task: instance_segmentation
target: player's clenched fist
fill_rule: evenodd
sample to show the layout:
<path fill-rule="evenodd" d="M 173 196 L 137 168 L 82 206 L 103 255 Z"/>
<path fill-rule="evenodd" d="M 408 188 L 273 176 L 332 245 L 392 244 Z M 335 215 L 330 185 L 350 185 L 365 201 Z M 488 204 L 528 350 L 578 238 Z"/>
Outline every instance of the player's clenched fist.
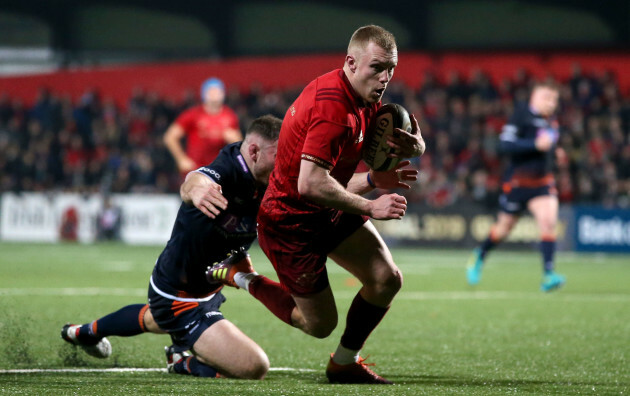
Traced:
<path fill-rule="evenodd" d="M 378 220 L 401 219 L 405 215 L 407 204 L 405 197 L 395 194 L 387 194 L 382 196 L 371 202 L 370 218 L 371 217 Z"/>

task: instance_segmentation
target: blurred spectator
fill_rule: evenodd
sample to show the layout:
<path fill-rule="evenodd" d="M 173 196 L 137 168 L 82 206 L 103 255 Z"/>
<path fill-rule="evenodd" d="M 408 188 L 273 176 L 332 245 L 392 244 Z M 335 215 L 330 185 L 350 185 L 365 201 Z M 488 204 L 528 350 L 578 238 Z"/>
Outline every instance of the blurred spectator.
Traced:
<path fill-rule="evenodd" d="M 162 138 L 177 114 L 197 105 L 195 92 L 187 89 L 178 100 L 165 99 L 158 92 L 149 92 L 140 87 L 135 87 L 125 108 L 120 108 L 109 98 L 104 98 L 88 86 L 76 104 L 68 97 L 42 87 L 31 107 L 0 92 L 0 191 L 43 191 L 51 189 L 76 192 L 177 192 L 181 181 L 177 166 Z M 420 180 L 406 195 L 411 202 L 423 202 L 437 207 L 465 202 L 495 206 L 503 164 L 497 150 L 499 132 L 517 103 L 528 99 L 528 91 L 535 79 L 524 69 L 515 70 L 513 76 L 496 83 L 481 69 L 470 69 L 470 79 L 457 71 L 447 72 L 445 81 L 441 81 L 432 70 L 425 71 L 420 87 L 411 87 L 395 79 L 386 92 L 384 102 L 400 103 L 418 117 L 427 146 L 426 154 L 411 165 L 420 168 Z M 561 203 L 599 204 L 630 207 L 630 94 L 621 91 L 615 75 L 609 72 L 588 73 L 577 64 L 572 66 L 571 75 L 560 87 L 561 107 L 559 113 L 561 136 L 559 144 L 567 156 L 558 165 L 556 172 Z M 244 92 L 234 89 L 220 91 L 221 101 L 234 110 L 238 126 L 266 112 L 282 117 L 298 92 L 294 89 L 263 89 L 261 84 L 255 83 Z"/>
<path fill-rule="evenodd" d="M 79 218 L 77 209 L 74 207 L 68 207 L 62 214 L 60 229 L 59 231 L 60 235 L 60 240 L 73 242 L 78 240 L 78 230 Z"/>
<path fill-rule="evenodd" d="M 122 217 L 120 208 L 112 204 L 110 197 L 105 197 L 103 204 L 103 208 L 97 219 L 97 240 L 118 240 L 120 236 L 121 221 Z"/>

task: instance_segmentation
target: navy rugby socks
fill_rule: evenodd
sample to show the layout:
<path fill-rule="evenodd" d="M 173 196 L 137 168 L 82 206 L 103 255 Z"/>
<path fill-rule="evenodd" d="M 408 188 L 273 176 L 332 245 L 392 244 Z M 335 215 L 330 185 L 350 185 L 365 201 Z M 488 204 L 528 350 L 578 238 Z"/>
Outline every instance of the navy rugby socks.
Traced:
<path fill-rule="evenodd" d="M 540 250 L 542 255 L 543 263 L 543 269 L 545 274 L 553 272 L 554 268 L 554 260 L 555 246 L 556 244 L 555 239 L 545 239 L 544 237 L 540 243 Z"/>
<path fill-rule="evenodd" d="M 490 234 L 483 242 L 480 246 L 480 255 L 482 260 L 484 259 L 487 253 L 495 247 L 499 243 L 493 239 L 491 235 Z"/>
<path fill-rule="evenodd" d="M 493 229 L 492 227 L 488 236 L 482 243 L 479 248 L 480 248 L 480 256 L 481 260 L 484 260 L 487 253 L 498 245 L 501 241 L 501 240 L 497 238 L 495 233 L 494 226 Z"/>
<path fill-rule="evenodd" d="M 144 304 L 132 304 L 124 307 L 117 311 L 107 315 L 90 323 L 82 325 L 79 331 L 78 338 L 81 342 L 89 342 L 103 337 L 112 336 L 134 336 L 145 332 L 143 317 L 148 305 Z"/>
<path fill-rule="evenodd" d="M 192 375 L 198 377 L 217 377 L 217 370 L 198 361 L 193 355 L 189 357 L 184 359 L 174 365 L 174 371 L 179 374 Z"/>

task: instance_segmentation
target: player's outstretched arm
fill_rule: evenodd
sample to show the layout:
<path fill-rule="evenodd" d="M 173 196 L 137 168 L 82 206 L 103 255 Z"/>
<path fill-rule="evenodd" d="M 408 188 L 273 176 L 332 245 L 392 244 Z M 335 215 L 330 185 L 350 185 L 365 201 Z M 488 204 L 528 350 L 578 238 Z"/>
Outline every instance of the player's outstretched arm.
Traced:
<path fill-rule="evenodd" d="M 186 177 L 185 181 L 180 188 L 180 194 L 182 201 L 188 204 L 192 204 L 207 216 L 213 219 L 219 214 L 221 210 L 226 210 L 228 203 L 227 199 L 222 194 L 221 186 L 213 181 L 207 176 L 198 172 L 191 172 Z"/>

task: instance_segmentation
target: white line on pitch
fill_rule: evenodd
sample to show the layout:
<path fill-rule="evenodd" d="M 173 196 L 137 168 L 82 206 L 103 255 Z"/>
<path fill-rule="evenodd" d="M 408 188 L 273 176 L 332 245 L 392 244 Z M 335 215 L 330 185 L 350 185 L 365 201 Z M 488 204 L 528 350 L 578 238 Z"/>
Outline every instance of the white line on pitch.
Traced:
<path fill-rule="evenodd" d="M 574 302 L 630 302 L 630 294 L 618 294 L 596 293 L 588 294 L 566 293 L 562 291 L 557 292 L 552 295 L 540 292 L 482 291 L 429 291 L 425 292 L 419 291 L 402 291 L 396 296 L 396 300 L 450 300 L 454 301 L 467 300 L 534 300 L 551 299 L 555 301 Z M 146 297 L 146 289 L 132 288 L 0 288 L 0 296 L 119 296 Z M 352 298 L 356 295 L 356 291 L 342 290 L 333 293 L 338 298 Z"/>
<path fill-rule="evenodd" d="M 0 374 L 27 374 L 50 373 L 120 373 L 153 372 L 167 372 L 166 368 L 104 368 L 100 369 L 94 368 L 66 368 L 64 369 L 16 369 L 0 370 Z M 268 370 L 274 372 L 314 372 L 319 371 L 314 369 L 295 368 L 287 367 L 273 367 Z"/>
<path fill-rule="evenodd" d="M 430 292 L 412 291 L 402 291 L 394 298 L 397 300 L 449 300 L 453 301 L 468 300 L 559 300 L 565 302 L 620 302 L 625 303 L 630 302 L 630 295 L 626 294 L 576 294 L 564 293 L 560 291 L 551 295 L 547 293 L 539 292 L 482 291 L 474 291 L 447 291 L 443 292 L 435 291 Z M 335 297 L 344 298 L 353 298 L 357 293 L 345 290 L 334 293 Z"/>
<path fill-rule="evenodd" d="M 142 289 L 138 288 L 105 288 L 87 287 L 85 288 L 4 288 L 0 289 L 0 295 L 10 295 L 15 296 L 26 295 L 30 296 L 34 295 L 47 296 L 96 296 L 100 295 L 113 296 L 138 296 L 147 297 L 147 288 Z"/>

